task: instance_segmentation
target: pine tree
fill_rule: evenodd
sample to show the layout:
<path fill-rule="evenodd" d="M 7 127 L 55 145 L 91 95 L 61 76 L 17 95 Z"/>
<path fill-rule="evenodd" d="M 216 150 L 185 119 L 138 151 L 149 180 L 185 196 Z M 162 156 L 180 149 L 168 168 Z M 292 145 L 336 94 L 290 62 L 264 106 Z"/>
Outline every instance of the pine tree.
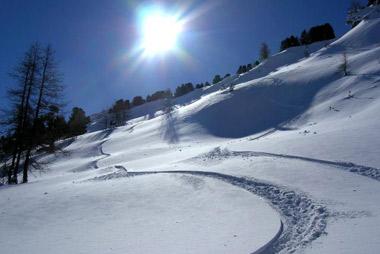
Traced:
<path fill-rule="evenodd" d="M 332 28 L 331 24 L 327 23 L 325 25 L 324 23 L 322 30 L 323 28 L 323 35 L 322 40 L 330 40 L 335 38 L 336 37 L 333 27 Z"/>
<path fill-rule="evenodd" d="M 135 96 L 132 100 L 132 106 L 137 106 L 141 105 L 145 103 L 145 100 L 141 97 L 143 96 Z"/>
<path fill-rule="evenodd" d="M 263 61 L 267 59 L 268 59 L 269 55 L 270 55 L 270 51 L 268 45 L 266 43 L 262 43 L 260 50 L 260 60 Z"/>
<path fill-rule="evenodd" d="M 310 43 L 310 37 L 307 31 L 305 30 L 303 30 L 300 37 L 300 41 L 301 45 L 309 45 Z"/>
<path fill-rule="evenodd" d="M 236 72 L 236 74 L 242 74 L 242 67 L 241 64 Z"/>
<path fill-rule="evenodd" d="M 68 135 L 68 126 L 64 117 L 64 116 L 60 115 L 60 109 L 53 105 L 49 107 L 47 112 L 40 116 L 37 122 L 36 129 L 36 135 L 38 143 L 37 144 L 45 151 L 51 153 L 57 151 L 55 144 L 57 140 L 64 138 Z"/>
<path fill-rule="evenodd" d="M 300 46 L 300 42 L 298 38 L 297 37 L 292 35 L 292 36 L 289 37 L 282 41 L 281 44 L 280 50 L 282 51 L 288 48 L 299 46 Z"/>
<path fill-rule="evenodd" d="M 90 118 L 86 116 L 86 115 L 84 110 L 78 107 L 74 107 L 70 116 L 68 123 L 69 132 L 70 136 L 77 136 L 86 133 L 87 128 L 87 124 L 90 123 Z"/>
<path fill-rule="evenodd" d="M 222 77 L 221 79 L 220 75 L 215 75 L 213 79 L 213 82 L 211 83 L 216 84 L 222 81 Z"/>
<path fill-rule="evenodd" d="M 126 122 L 127 118 L 127 111 L 129 110 L 130 106 L 129 100 L 124 101 L 123 99 L 120 99 L 116 101 L 109 111 L 109 117 L 111 117 L 116 125 L 119 126 L 123 125 Z M 147 101 L 149 101 L 151 100 L 151 96 L 147 96 Z"/>
<path fill-rule="evenodd" d="M 310 38 L 310 43 L 318 42 L 319 41 L 330 40 L 335 38 L 335 33 L 333 27 L 328 23 L 326 23 L 326 24 L 318 26 L 311 27 L 308 33 Z"/>
<path fill-rule="evenodd" d="M 204 84 L 202 83 L 198 84 L 194 87 L 197 89 L 200 89 L 204 87 Z"/>

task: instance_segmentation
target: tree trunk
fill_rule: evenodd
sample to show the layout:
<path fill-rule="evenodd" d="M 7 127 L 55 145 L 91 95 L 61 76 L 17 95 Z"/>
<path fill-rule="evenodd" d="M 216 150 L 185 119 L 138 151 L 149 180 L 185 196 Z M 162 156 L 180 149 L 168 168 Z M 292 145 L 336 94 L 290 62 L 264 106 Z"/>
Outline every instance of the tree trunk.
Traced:
<path fill-rule="evenodd" d="M 22 151 L 20 150 L 18 150 L 17 156 L 16 163 L 13 170 L 13 178 L 12 182 L 15 184 L 19 183 L 18 182 L 18 171 L 21 158 Z"/>
<path fill-rule="evenodd" d="M 30 67 L 29 65 L 24 79 L 23 92 L 19 109 L 18 116 L 16 131 L 15 136 L 15 145 L 14 143 L 12 162 L 11 166 L 8 171 L 8 184 L 17 184 L 17 177 L 18 165 L 16 170 L 15 166 L 16 167 L 15 161 L 16 163 L 16 158 L 19 153 L 19 151 L 21 143 L 21 138 L 22 126 L 24 121 L 23 117 L 25 108 L 25 104 L 27 89 L 29 81 L 29 77 L 31 69 L 31 65 Z M 13 181 L 12 176 L 13 173 L 13 176 L 16 181 Z"/>
<path fill-rule="evenodd" d="M 13 168 L 14 168 L 17 155 L 17 149 L 15 149 L 12 156 L 12 160 L 10 168 L 9 167 L 7 174 L 8 172 L 8 184 L 13 184 L 12 178 Z"/>
<path fill-rule="evenodd" d="M 26 183 L 28 182 L 28 169 L 30 161 L 30 155 L 31 151 L 29 148 L 26 154 L 24 163 L 23 172 L 23 181 L 21 182 Z"/>
<path fill-rule="evenodd" d="M 28 170 L 30 162 L 31 151 L 36 144 L 35 140 L 37 124 L 39 116 L 40 111 L 42 106 L 42 100 L 44 93 L 45 83 L 47 79 L 47 75 L 46 73 L 47 69 L 50 59 L 49 60 L 50 52 L 50 48 L 48 47 L 46 51 L 46 57 L 45 55 L 43 70 L 40 84 L 38 100 L 36 107 L 35 114 L 32 127 L 31 136 L 28 144 L 27 145 L 27 151 L 25 157 L 24 165 L 23 170 L 23 183 L 26 183 L 28 180 Z"/>
<path fill-rule="evenodd" d="M 29 102 L 31 95 L 32 89 L 34 82 L 34 78 L 36 70 L 37 64 L 38 52 L 36 48 L 36 50 L 34 53 L 33 65 L 32 66 L 31 75 L 28 86 L 28 91 L 26 99 L 23 121 L 22 129 L 23 131 L 21 137 L 21 139 L 25 140 L 25 138 L 27 138 L 26 144 L 27 142 L 26 149 L 27 147 L 29 152 L 29 144 L 31 141 L 29 140 L 33 138 L 33 136 L 25 137 L 25 129 L 27 126 L 28 114 Z M 18 172 L 19 161 L 17 162 L 15 170 L 16 168 Z M 23 169 L 23 179 L 26 178 L 27 180 L 27 176 L 24 176 L 25 169 L 24 171 Z M 24 166 L 25 168 L 25 164 L 24 162 Z M 22 153 L 22 151 L 19 152 Z M 25 160 L 27 159 L 26 157 Z"/>

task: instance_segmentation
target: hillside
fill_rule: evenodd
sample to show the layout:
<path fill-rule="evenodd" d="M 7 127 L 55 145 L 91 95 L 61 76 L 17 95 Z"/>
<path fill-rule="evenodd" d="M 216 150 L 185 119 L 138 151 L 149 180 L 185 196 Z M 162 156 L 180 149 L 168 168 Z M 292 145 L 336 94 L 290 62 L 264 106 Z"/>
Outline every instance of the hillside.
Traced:
<path fill-rule="evenodd" d="M 61 143 L 64 152 L 56 155 L 40 155 L 40 162 L 49 162 L 46 172 L 36 172 L 29 183 L 21 186 L 1 186 L 0 194 L 1 220 L 5 222 L 0 232 L 0 249 L 7 253 L 127 253 L 377 253 L 380 248 L 379 236 L 380 220 L 380 113 L 380 18 L 379 9 L 374 8 L 360 24 L 337 40 L 313 44 L 309 48 L 310 57 L 305 57 L 305 47 L 291 48 L 273 56 L 246 74 L 234 75 L 215 85 L 198 90 L 173 100 L 172 110 L 166 113 L 163 101 L 157 101 L 134 108 L 130 113 L 131 120 L 120 128 L 100 130 L 104 119 L 101 113 L 93 116 L 89 133 Z M 345 76 L 340 68 L 346 53 L 349 76 Z M 231 83 L 235 85 L 232 93 L 228 87 Z"/>

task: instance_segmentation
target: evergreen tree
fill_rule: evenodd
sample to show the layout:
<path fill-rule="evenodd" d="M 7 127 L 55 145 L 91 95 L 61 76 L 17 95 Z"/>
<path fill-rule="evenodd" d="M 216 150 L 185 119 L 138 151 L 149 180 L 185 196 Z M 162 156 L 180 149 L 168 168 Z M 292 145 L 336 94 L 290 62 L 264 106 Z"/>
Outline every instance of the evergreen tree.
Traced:
<path fill-rule="evenodd" d="M 310 37 L 307 31 L 305 30 L 303 30 L 300 37 L 300 41 L 301 45 L 309 45 L 310 43 Z"/>
<path fill-rule="evenodd" d="M 183 84 L 177 87 L 174 95 L 175 97 L 179 97 L 184 95 L 194 90 L 194 87 L 192 83 L 185 83 L 187 84 Z"/>
<path fill-rule="evenodd" d="M 292 35 L 292 36 L 289 37 L 282 41 L 281 44 L 280 50 L 282 51 L 288 48 L 299 46 L 300 46 L 300 42 L 298 38 Z"/>
<path fill-rule="evenodd" d="M 170 89 L 169 89 L 162 91 L 158 91 L 149 96 L 148 94 L 147 99 L 146 101 L 148 102 L 162 99 L 164 99 L 169 98 L 173 96 L 173 95 Z"/>
<path fill-rule="evenodd" d="M 175 97 L 179 97 L 183 95 L 184 95 L 184 84 L 181 85 L 176 87 L 175 93 L 174 95 Z"/>
<path fill-rule="evenodd" d="M 368 0 L 367 6 L 376 5 L 380 5 L 380 1 L 378 0 Z"/>
<path fill-rule="evenodd" d="M 127 118 L 127 111 L 129 110 L 130 106 L 129 100 L 118 99 L 114 104 L 109 110 L 108 114 L 109 113 L 107 121 L 107 125 L 108 127 L 108 122 L 112 121 L 116 124 L 114 125 L 120 126 L 124 124 L 126 122 Z"/>
<path fill-rule="evenodd" d="M 213 79 L 213 82 L 211 83 L 216 84 L 222 81 L 222 79 L 220 75 L 215 75 Z"/>
<path fill-rule="evenodd" d="M 269 56 L 270 55 L 270 51 L 268 45 L 266 43 L 262 43 L 260 50 L 260 60 L 262 61 L 266 60 Z"/>
<path fill-rule="evenodd" d="M 198 84 L 197 84 L 195 88 L 198 89 L 200 89 L 204 87 L 204 84 L 202 83 Z"/>
<path fill-rule="evenodd" d="M 322 29 L 324 30 L 323 35 L 322 40 L 330 40 L 335 38 L 336 37 L 333 27 L 332 28 L 331 24 L 327 23 L 325 24 L 324 24 Z"/>
<path fill-rule="evenodd" d="M 48 152 L 55 152 L 56 148 L 55 145 L 55 141 L 66 137 L 69 133 L 69 127 L 64 117 L 65 116 L 60 115 L 59 112 L 59 108 L 52 106 L 51 106 L 49 112 L 41 117 L 40 120 L 43 126 L 47 126 L 44 129 L 44 133 L 38 135 L 43 136 L 43 142 L 40 143 L 46 143 L 48 146 Z M 41 129 L 37 132 L 42 133 Z"/>
<path fill-rule="evenodd" d="M 90 122 L 90 118 L 86 116 L 85 111 L 82 109 L 78 107 L 74 107 L 70 116 L 68 123 L 69 132 L 70 136 L 77 136 L 86 133 L 87 128 L 87 124 L 91 123 Z"/>
<path fill-rule="evenodd" d="M 310 37 L 310 43 L 318 42 L 319 41 L 330 40 L 335 38 L 335 34 L 334 30 L 330 24 L 328 23 L 326 23 L 326 24 L 318 26 L 315 26 L 310 29 L 308 33 Z"/>
<path fill-rule="evenodd" d="M 135 96 L 132 100 L 132 106 L 137 106 L 141 105 L 145 103 L 145 99 L 144 101 L 143 97 L 139 96 Z"/>

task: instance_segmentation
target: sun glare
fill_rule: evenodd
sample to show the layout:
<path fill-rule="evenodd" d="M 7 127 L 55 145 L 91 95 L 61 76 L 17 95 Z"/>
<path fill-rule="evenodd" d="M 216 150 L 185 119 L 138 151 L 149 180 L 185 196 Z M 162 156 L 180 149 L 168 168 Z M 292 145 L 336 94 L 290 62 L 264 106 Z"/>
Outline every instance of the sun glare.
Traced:
<path fill-rule="evenodd" d="M 180 21 L 176 17 L 162 14 L 154 14 L 146 17 L 143 22 L 143 41 L 142 46 L 145 52 L 149 54 L 153 54 L 162 53 L 174 49 L 177 45 L 177 41 L 178 37 L 182 30 L 182 25 Z"/>

